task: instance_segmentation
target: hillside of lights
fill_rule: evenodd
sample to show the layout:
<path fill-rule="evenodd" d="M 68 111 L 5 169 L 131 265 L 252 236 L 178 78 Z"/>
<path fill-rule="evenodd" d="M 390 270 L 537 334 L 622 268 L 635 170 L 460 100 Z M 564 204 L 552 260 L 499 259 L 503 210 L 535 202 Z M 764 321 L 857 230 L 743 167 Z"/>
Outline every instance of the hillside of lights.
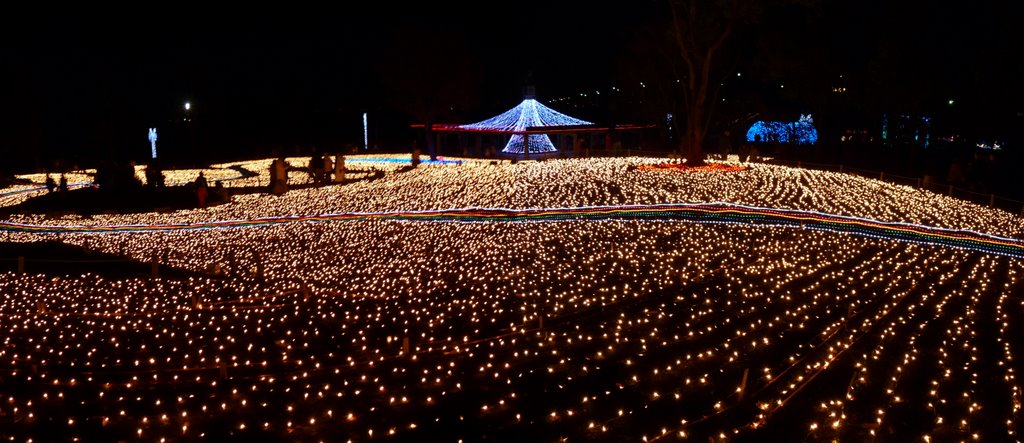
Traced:
<path fill-rule="evenodd" d="M 110 280 L 94 275 L 0 274 L 0 436 L 11 441 L 247 438 L 310 441 L 501 440 L 672 441 L 676 440 L 1009 441 L 1020 439 L 1020 316 L 1024 314 L 1022 259 L 971 248 L 927 244 L 895 234 L 889 223 L 989 235 L 1014 248 L 1024 225 L 1020 217 L 915 189 L 847 175 L 754 164 L 741 171 L 679 173 L 641 168 L 665 159 L 580 159 L 493 165 L 476 159 L 423 165 L 409 172 L 383 157 L 348 157 L 348 167 L 386 170 L 382 179 L 291 191 L 282 196 L 238 195 L 229 205 L 163 214 L 99 215 L 89 218 L 16 215 L 5 221 L 30 226 L 64 226 L 66 233 L 0 232 L 3 242 L 58 241 L 196 271 L 207 276 L 181 280 L 143 278 Z M 742 219 L 683 220 L 657 216 L 541 219 L 459 218 L 450 209 L 563 212 L 598 205 L 604 211 L 638 206 L 716 203 L 813 212 L 882 227 L 859 235 L 791 223 L 749 223 Z M 208 168 L 229 187 L 266 185 L 269 159 Z M 447 218 L 331 219 L 325 215 L 446 210 Z M 82 232 L 76 228 L 202 224 L 213 226 L 194 230 Z M 285 216 L 299 221 L 222 229 L 211 223 Z M 199 170 L 167 171 L 167 183 L 192 181 Z M 259 175 L 238 179 L 236 164 Z"/>

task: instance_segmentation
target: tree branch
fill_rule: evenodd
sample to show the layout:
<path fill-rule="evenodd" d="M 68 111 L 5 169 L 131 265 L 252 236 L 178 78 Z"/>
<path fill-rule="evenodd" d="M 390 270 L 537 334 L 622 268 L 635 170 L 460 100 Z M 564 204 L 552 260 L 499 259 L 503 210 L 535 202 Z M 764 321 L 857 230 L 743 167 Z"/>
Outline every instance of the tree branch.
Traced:
<path fill-rule="evenodd" d="M 733 18 L 728 21 L 725 28 L 716 40 L 714 44 L 707 49 L 702 69 L 701 90 L 699 96 L 701 101 L 706 101 L 708 88 L 711 82 L 711 68 L 713 64 L 713 59 L 717 52 L 732 33 L 737 19 Z M 706 132 L 710 124 L 712 112 L 705 113 L 705 121 L 701 122 L 702 126 L 702 131 Z M 714 90 L 713 96 L 717 97 L 717 92 L 720 86 L 713 86 Z M 712 103 L 712 107 L 716 104 Z"/>
<path fill-rule="evenodd" d="M 688 77 L 688 84 L 692 90 L 696 71 L 696 67 L 691 53 L 694 49 L 688 45 L 684 37 L 679 17 L 679 12 L 676 5 L 677 1 L 673 0 L 669 2 L 672 15 L 674 39 L 678 47 L 679 51 L 687 66 L 689 74 Z M 691 32 L 693 25 L 692 20 L 689 24 Z M 684 95 L 688 95 L 687 91 L 684 90 Z M 688 98 L 684 102 L 689 103 Z"/>
<path fill-rule="evenodd" d="M 734 71 L 738 63 L 738 59 L 734 59 L 730 69 L 726 70 L 726 73 L 721 75 L 717 82 L 719 86 L 714 88 L 713 90 L 711 103 L 707 114 L 712 116 L 716 112 L 716 108 L 719 104 L 719 100 L 721 88 L 721 84 L 728 78 L 730 73 Z M 703 126 L 705 134 L 710 126 L 711 118 L 708 116 Z"/>

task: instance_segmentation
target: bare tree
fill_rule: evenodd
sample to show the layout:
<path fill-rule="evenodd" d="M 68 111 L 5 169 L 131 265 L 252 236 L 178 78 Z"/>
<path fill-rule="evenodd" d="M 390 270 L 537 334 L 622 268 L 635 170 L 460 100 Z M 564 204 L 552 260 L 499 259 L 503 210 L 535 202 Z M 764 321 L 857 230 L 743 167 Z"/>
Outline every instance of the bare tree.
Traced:
<path fill-rule="evenodd" d="M 685 135 L 680 141 L 689 163 L 704 164 L 703 144 L 713 113 L 714 100 L 717 96 L 720 82 L 714 68 L 719 64 L 723 47 L 734 33 L 739 20 L 752 8 L 756 1 L 734 0 L 669 0 L 671 15 L 671 41 L 678 56 L 683 60 L 684 78 L 679 82 L 686 116 Z"/>
<path fill-rule="evenodd" d="M 681 149 L 691 163 L 703 164 L 705 136 L 711 124 L 723 79 L 730 73 L 736 62 L 735 58 L 727 53 L 728 46 L 744 25 L 754 22 L 766 9 L 787 3 L 810 4 L 814 0 L 667 0 L 670 12 L 669 53 L 670 64 L 675 72 L 685 118 L 685 132 L 681 140 Z"/>

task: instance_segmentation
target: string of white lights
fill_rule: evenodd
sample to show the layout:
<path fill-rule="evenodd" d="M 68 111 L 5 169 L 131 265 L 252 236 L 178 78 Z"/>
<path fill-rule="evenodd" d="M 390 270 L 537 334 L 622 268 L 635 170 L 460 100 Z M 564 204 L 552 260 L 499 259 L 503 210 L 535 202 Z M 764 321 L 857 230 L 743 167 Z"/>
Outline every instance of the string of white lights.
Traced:
<path fill-rule="evenodd" d="M 510 132 L 522 132 L 531 127 L 589 125 L 593 123 L 560 113 L 540 103 L 536 99 L 528 98 L 515 107 L 499 115 L 480 122 L 458 126 L 462 129 Z M 529 151 L 534 152 L 552 152 L 557 151 L 547 134 L 529 134 Z M 524 139 L 523 134 L 513 134 L 503 151 L 507 153 L 522 154 L 524 150 Z"/>

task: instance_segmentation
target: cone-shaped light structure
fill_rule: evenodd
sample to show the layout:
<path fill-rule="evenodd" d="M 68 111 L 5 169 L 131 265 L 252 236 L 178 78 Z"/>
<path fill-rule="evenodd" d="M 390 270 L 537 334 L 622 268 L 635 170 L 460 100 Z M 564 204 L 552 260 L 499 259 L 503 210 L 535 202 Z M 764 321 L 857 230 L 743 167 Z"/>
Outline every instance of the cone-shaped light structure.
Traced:
<path fill-rule="evenodd" d="M 592 125 L 593 123 L 565 115 L 545 106 L 532 98 L 527 98 L 517 106 L 495 117 L 476 123 L 458 126 L 459 128 L 471 131 L 486 131 L 509 132 L 513 134 L 502 152 L 516 154 L 522 154 L 524 150 L 524 134 L 516 133 L 525 131 L 529 128 L 535 128 L 549 126 L 565 126 Z M 553 152 L 557 150 L 546 134 L 529 134 L 529 149 L 531 153 Z"/>

